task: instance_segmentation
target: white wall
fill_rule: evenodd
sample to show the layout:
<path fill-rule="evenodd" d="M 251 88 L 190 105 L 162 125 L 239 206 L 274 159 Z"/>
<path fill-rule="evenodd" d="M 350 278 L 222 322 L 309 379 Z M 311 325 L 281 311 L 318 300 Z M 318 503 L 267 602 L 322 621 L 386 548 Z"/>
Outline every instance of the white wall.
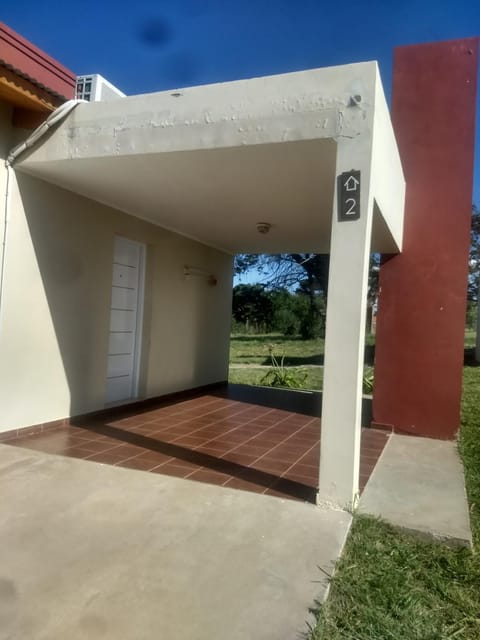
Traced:
<path fill-rule="evenodd" d="M 12 145 L 12 130 L 11 126 L 12 108 L 8 105 L 0 101 L 0 194 L 1 198 L 0 203 L 0 278 L 1 276 L 1 267 L 3 255 L 4 220 L 5 195 L 7 183 L 7 170 L 5 166 L 5 160 Z"/>
<path fill-rule="evenodd" d="M 13 181 L 6 257 L 3 306 L 0 312 L 0 431 L 41 423 L 102 408 L 104 404 L 110 309 L 113 247 L 114 235 L 118 234 L 147 244 L 146 285 L 140 389 L 143 398 L 227 380 L 233 257 L 26 175 L 18 174 Z M 216 275 L 219 283 L 214 288 L 203 278 L 184 279 L 183 267 L 187 264 L 204 269 Z"/>
<path fill-rule="evenodd" d="M 376 67 L 374 124 L 373 129 L 372 180 L 372 189 L 377 205 L 390 233 L 398 251 L 402 250 L 404 216 L 405 184 L 401 161 L 389 112 L 385 97 L 378 67 Z"/>

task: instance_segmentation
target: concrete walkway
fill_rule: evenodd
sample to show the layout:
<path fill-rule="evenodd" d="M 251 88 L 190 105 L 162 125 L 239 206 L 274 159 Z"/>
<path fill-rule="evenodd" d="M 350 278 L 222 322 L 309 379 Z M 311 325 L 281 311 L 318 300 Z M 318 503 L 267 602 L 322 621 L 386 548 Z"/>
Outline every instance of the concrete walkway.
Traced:
<path fill-rule="evenodd" d="M 382 517 L 396 526 L 454 545 L 463 545 L 470 546 L 472 542 L 468 506 L 465 488 L 463 466 L 459 456 L 456 443 L 394 434 L 389 439 L 367 485 L 361 498 L 359 508 L 360 512 Z"/>
<path fill-rule="evenodd" d="M 1 510 L 0 515 L 0 626 L 2 637 L 11 640 L 160 640 L 296 640 L 312 620 L 307 608 L 326 595 L 327 582 L 320 568 L 331 572 L 344 544 L 351 518 L 345 512 L 321 510 L 313 505 L 204 484 L 191 481 L 0 445 Z"/>

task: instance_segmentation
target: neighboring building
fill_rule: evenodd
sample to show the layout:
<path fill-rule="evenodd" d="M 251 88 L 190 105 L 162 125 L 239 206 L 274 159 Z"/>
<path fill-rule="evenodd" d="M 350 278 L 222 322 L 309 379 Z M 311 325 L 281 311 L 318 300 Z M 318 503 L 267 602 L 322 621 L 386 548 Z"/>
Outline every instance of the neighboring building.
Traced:
<path fill-rule="evenodd" d="M 75 98 L 84 100 L 88 102 L 105 101 L 115 100 L 126 95 L 99 74 L 92 74 L 90 75 L 82 75 L 77 77 L 76 81 Z"/>
<path fill-rule="evenodd" d="M 44 121 L 47 116 L 64 102 L 74 97 L 75 76 L 72 72 L 16 33 L 0 21 L 0 100 L 4 109 L 7 104 L 11 110 L 11 123 L 14 129 L 27 128 L 32 128 Z"/>

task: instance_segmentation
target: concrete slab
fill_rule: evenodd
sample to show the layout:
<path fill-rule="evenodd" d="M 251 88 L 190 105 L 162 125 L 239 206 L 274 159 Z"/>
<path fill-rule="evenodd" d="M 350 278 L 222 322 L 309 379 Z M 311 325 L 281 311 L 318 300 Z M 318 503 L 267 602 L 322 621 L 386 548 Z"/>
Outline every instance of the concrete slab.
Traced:
<path fill-rule="evenodd" d="M 80 103 L 67 117 L 16 161 L 16 168 L 64 188 L 232 254 L 240 252 L 264 253 L 329 251 L 338 148 L 371 140 L 373 146 L 372 183 L 377 212 L 373 219 L 372 250 L 393 254 L 401 248 L 403 217 L 404 182 L 400 158 L 376 62 L 372 61 L 291 73 L 126 97 L 119 101 Z M 272 226 L 271 234 L 258 234 L 255 223 L 266 219 Z M 369 181 L 362 173 L 362 195 Z"/>
<path fill-rule="evenodd" d="M 164 638 L 175 640 L 284 640 L 297 638 L 311 618 L 307 608 L 326 595 L 327 583 L 320 567 L 330 573 L 343 547 L 351 519 L 346 512 L 322 510 L 309 504 L 235 490 L 144 472 L 130 470 L 0 445 L 0 468 L 3 504 L 0 516 L 0 628 L 9 640 L 55 640 L 59 639 L 146 640 Z"/>
<path fill-rule="evenodd" d="M 404 529 L 422 534 L 453 545 L 472 545 L 468 506 L 465 488 L 463 466 L 459 456 L 456 443 L 394 434 L 390 438 L 370 479 L 360 500 L 359 511 L 380 517 Z"/>

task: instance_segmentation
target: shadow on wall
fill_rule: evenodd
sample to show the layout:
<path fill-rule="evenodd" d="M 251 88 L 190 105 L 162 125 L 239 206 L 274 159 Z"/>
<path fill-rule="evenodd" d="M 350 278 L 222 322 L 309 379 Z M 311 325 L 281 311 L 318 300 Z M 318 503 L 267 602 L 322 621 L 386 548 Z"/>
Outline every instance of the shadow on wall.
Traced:
<path fill-rule="evenodd" d="M 20 313 L 30 314 L 35 325 L 30 343 L 21 348 L 37 350 L 38 370 L 35 381 L 39 395 L 48 379 L 50 400 L 55 406 L 56 417 L 72 416 L 104 408 L 105 399 L 110 313 L 114 235 L 118 234 L 148 244 L 140 381 L 140 399 L 227 380 L 230 316 L 231 272 L 226 265 L 232 262 L 231 257 L 83 197 L 20 173 L 17 177 L 28 229 L 24 231 L 19 251 L 25 255 L 25 265 L 31 265 L 32 276 L 24 281 L 36 290 L 32 299 L 38 301 L 38 308 L 33 308 L 27 292 L 22 293 Z M 185 281 L 182 264 L 190 264 L 193 258 L 201 266 L 210 266 L 219 277 L 218 286 L 212 286 L 202 280 Z"/>
<path fill-rule="evenodd" d="M 60 354 L 70 396 L 70 407 L 63 407 L 71 415 L 98 407 L 103 403 L 107 363 L 104 356 L 109 325 L 109 312 L 111 289 L 111 269 L 112 239 L 103 227 L 97 204 L 31 177 L 19 173 L 16 177 L 48 308 L 29 309 L 39 326 L 30 348 L 37 349 L 38 334 L 42 332 L 42 353 L 52 358 L 51 362 L 39 361 L 38 366 L 43 375 L 51 376 L 51 385 L 64 386 L 61 372 L 53 354 Z M 53 391 L 52 400 L 61 404 L 62 400 Z M 49 324 L 54 326 L 55 344 Z M 95 227 L 88 224 L 95 216 Z M 27 252 L 32 250 L 26 245 L 23 249 Z M 32 286 L 41 286 L 37 280 Z"/>

